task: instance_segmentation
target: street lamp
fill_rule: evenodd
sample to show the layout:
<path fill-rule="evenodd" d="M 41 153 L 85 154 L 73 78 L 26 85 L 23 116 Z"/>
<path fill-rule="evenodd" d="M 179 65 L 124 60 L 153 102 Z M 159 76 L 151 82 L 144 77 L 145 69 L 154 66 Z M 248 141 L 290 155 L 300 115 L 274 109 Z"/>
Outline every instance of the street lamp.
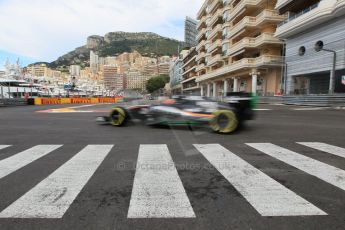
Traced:
<path fill-rule="evenodd" d="M 335 86 L 335 79 L 336 63 L 337 55 L 336 51 L 327 49 L 324 49 L 324 45 L 323 41 L 318 41 L 315 45 L 315 51 L 317 52 L 324 51 L 333 53 L 333 64 L 331 72 L 330 81 L 329 92 L 330 94 L 334 94 Z"/>

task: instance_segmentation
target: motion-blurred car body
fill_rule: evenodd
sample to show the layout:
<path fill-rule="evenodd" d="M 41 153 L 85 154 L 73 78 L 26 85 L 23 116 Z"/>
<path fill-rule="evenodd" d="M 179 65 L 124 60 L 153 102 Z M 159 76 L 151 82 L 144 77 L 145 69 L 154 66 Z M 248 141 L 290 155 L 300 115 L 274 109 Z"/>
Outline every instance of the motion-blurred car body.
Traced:
<path fill-rule="evenodd" d="M 232 133 L 238 129 L 244 121 L 253 119 L 254 113 L 253 115 L 254 100 L 250 94 L 242 93 L 231 93 L 221 102 L 215 101 L 204 97 L 196 96 L 177 96 L 159 103 L 151 105 L 139 105 L 126 108 L 122 107 L 114 107 L 108 116 L 98 118 L 98 121 L 110 123 L 114 126 L 125 126 L 129 121 L 142 122 L 147 125 L 151 126 L 160 125 L 177 125 L 200 126 L 206 126 L 211 128 L 214 132 L 226 134 Z"/>

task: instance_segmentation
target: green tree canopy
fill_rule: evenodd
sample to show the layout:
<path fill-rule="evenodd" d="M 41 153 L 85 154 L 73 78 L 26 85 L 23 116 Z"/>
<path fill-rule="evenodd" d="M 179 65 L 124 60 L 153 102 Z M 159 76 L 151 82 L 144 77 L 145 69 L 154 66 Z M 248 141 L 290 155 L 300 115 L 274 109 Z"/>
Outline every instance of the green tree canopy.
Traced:
<path fill-rule="evenodd" d="M 162 75 L 151 78 L 147 83 L 146 88 L 148 92 L 152 93 L 160 89 L 164 88 L 167 83 L 168 83 L 170 79 L 169 76 L 165 75 Z"/>

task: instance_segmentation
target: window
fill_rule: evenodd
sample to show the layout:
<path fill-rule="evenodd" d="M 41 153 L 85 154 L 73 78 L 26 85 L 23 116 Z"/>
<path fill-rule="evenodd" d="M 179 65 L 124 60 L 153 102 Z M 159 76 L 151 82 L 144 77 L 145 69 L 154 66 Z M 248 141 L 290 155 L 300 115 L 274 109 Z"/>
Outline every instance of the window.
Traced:
<path fill-rule="evenodd" d="M 301 46 L 299 49 L 299 56 L 304 56 L 306 51 L 306 50 L 305 46 Z"/>

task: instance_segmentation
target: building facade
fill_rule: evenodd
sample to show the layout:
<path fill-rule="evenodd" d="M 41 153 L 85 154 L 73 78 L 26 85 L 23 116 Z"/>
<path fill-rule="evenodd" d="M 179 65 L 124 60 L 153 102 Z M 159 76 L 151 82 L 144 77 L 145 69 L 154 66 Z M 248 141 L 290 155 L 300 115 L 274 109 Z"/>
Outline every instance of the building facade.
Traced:
<path fill-rule="evenodd" d="M 196 58 L 197 65 L 196 70 L 198 75 L 196 82 L 200 84 L 202 94 L 210 97 L 219 98 L 223 97 L 228 92 L 232 92 L 245 91 L 260 95 L 273 95 L 280 93 L 281 85 L 283 62 L 282 54 L 283 42 L 274 36 L 278 24 L 284 20 L 287 16 L 279 14 L 275 8 L 277 0 L 206 0 L 198 13 L 197 18 L 199 22 L 197 26 L 198 32 L 197 38 L 198 44 L 196 48 L 198 54 Z"/>
<path fill-rule="evenodd" d="M 282 22 L 275 33 L 276 37 L 286 40 L 286 59 L 285 82 L 284 86 L 286 93 L 290 95 L 311 94 L 345 93 L 345 86 L 342 82 L 345 78 L 345 0 L 311 0 L 307 1 L 289 0 L 278 0 L 276 7 L 282 14 L 288 14 L 289 18 Z M 316 44 L 323 44 L 323 49 L 319 51 L 315 51 Z M 332 64 L 335 60 L 335 65 Z M 332 71 L 335 67 L 335 72 Z"/>
<path fill-rule="evenodd" d="M 75 76 L 80 76 L 81 68 L 81 66 L 79 65 L 71 65 L 70 68 L 70 75 Z"/>
<path fill-rule="evenodd" d="M 98 72 L 99 68 L 99 57 L 95 52 L 91 50 L 90 53 L 90 68 L 93 74 L 96 74 Z"/>
<path fill-rule="evenodd" d="M 143 74 L 139 71 L 128 71 L 128 72 L 126 75 L 127 84 L 126 88 L 128 89 L 145 91 L 147 82 L 152 76 L 148 76 Z"/>
<path fill-rule="evenodd" d="M 193 47 L 181 58 L 183 58 L 182 75 L 182 83 L 181 81 L 182 87 L 182 93 L 188 95 L 200 95 L 200 89 L 199 85 L 196 81 L 197 76 L 196 67 L 197 64 L 196 61 L 197 52 L 195 47 Z"/>
<path fill-rule="evenodd" d="M 121 74 L 117 73 L 115 77 L 115 91 L 121 91 L 126 89 L 127 87 L 127 78 L 126 74 Z"/>
<path fill-rule="evenodd" d="M 116 82 L 117 72 L 117 68 L 116 66 L 106 65 L 104 66 L 103 75 L 103 79 L 104 87 L 108 90 L 116 90 Z"/>
<path fill-rule="evenodd" d="M 38 64 L 36 65 L 31 65 L 27 67 L 27 69 L 28 73 L 32 75 L 32 76 L 39 77 L 44 77 L 48 76 L 48 73 L 49 69 L 46 64 Z"/>
<path fill-rule="evenodd" d="M 182 94 L 182 83 L 181 85 L 182 79 L 182 70 L 183 60 L 180 58 L 176 58 L 176 59 L 171 61 L 169 72 L 170 82 L 171 90 L 172 94 L 176 95 L 178 94 Z"/>
<path fill-rule="evenodd" d="M 189 17 L 186 17 L 185 22 L 185 29 L 184 34 L 185 32 L 184 38 L 185 36 L 185 42 L 186 46 L 190 48 L 196 46 L 197 44 L 196 37 L 198 32 L 197 31 L 197 22 L 196 20 Z"/>

